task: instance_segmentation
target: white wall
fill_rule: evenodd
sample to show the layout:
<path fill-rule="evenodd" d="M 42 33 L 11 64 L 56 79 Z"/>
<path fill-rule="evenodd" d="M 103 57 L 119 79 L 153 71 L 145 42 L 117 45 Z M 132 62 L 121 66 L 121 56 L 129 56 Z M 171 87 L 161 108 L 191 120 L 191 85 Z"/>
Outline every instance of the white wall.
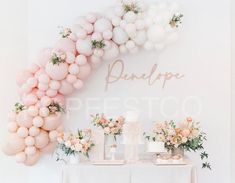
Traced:
<path fill-rule="evenodd" d="M 146 117 L 147 112 L 146 103 L 140 100 L 138 105 L 142 110 L 141 122 L 149 128 L 153 120 L 161 120 L 166 118 L 160 110 L 160 105 L 166 101 L 166 97 L 171 96 L 178 99 L 169 104 L 164 103 L 167 110 L 173 112 L 178 112 L 173 118 L 177 120 L 184 116 L 183 111 L 184 101 L 190 96 L 196 96 L 202 107 L 201 113 L 196 116 L 202 123 L 205 130 L 208 134 L 208 141 L 206 145 L 211 155 L 211 162 L 213 165 L 213 172 L 200 171 L 199 183 L 218 182 L 230 183 L 230 79 L 230 1 L 210 0 L 205 1 L 201 0 L 196 1 L 178 0 L 182 5 L 182 9 L 185 15 L 182 33 L 179 42 L 166 49 L 159 57 L 153 52 L 150 53 L 142 52 L 137 55 L 124 56 L 122 57 L 125 61 L 127 71 L 140 72 L 141 67 L 145 72 L 154 63 L 158 63 L 162 71 L 170 70 L 180 72 L 186 74 L 185 79 L 179 82 L 172 82 L 165 90 L 161 90 L 158 85 L 151 87 L 146 87 L 145 83 L 137 82 L 126 90 L 124 81 L 111 88 L 108 93 L 104 93 L 104 79 L 107 69 L 108 63 L 104 63 L 103 67 L 96 71 L 86 84 L 86 88 L 79 93 L 74 94 L 73 97 L 85 99 L 89 97 L 100 97 L 101 101 L 95 104 L 102 107 L 104 97 L 119 96 L 122 103 L 129 96 L 134 96 L 138 99 L 144 96 L 155 97 L 159 97 L 159 101 L 153 104 L 157 111 L 152 116 Z M 15 102 L 16 96 L 14 78 L 16 71 L 26 65 L 26 42 L 22 41 L 28 36 L 28 50 L 29 60 L 32 61 L 39 49 L 43 47 L 52 45 L 58 36 L 57 25 L 68 25 L 72 23 L 74 18 L 87 12 L 92 11 L 100 10 L 105 7 L 112 4 L 115 0 L 110 1 L 100 0 L 101 1 L 63 0 L 59 1 L 53 0 L 49 1 L 43 0 L 39 1 L 33 0 L 29 0 L 28 9 L 28 35 L 26 35 L 26 2 L 19 2 L 9 1 L 7 7 L 3 7 L 4 16 L 1 16 L 6 24 L 6 31 L 4 28 L 1 40 L 1 47 L 4 51 L 0 62 L 1 66 L 1 83 L 3 83 L 10 72 L 9 82 L 1 88 L 1 127 L 1 133 L 6 134 L 5 130 L 7 115 L 11 105 Z M 41 161 L 35 166 L 31 168 L 16 165 L 12 159 L 0 154 L 0 178 L 7 179 L 6 183 L 12 183 L 16 182 L 21 183 L 58 182 L 59 178 L 59 171 L 60 167 L 49 157 L 43 157 Z M 89 125 L 89 120 L 87 120 L 84 109 L 76 112 L 74 110 L 67 121 L 66 119 L 67 129 L 73 129 L 79 127 L 84 127 Z M 12 33 L 15 45 L 6 44 L 9 33 L 15 26 L 17 21 L 17 30 Z M 187 111 L 193 115 L 198 107 L 193 101 L 191 107 L 187 106 Z M 198 167 L 201 164 L 195 155 L 191 157 L 197 161 Z M 117 114 L 116 110 L 109 110 L 109 114 Z M 223 148 L 223 154 L 218 149 L 218 147 Z M 17 3 L 14 9 L 8 7 L 13 7 L 13 3 Z M 124 113 L 126 109 L 122 109 L 118 112 Z M 9 50 L 14 52 L 9 57 Z M 139 88 L 146 88 L 140 91 Z M 8 169 L 12 169 L 11 173 Z M 8 98 L 5 96 L 12 96 Z"/>

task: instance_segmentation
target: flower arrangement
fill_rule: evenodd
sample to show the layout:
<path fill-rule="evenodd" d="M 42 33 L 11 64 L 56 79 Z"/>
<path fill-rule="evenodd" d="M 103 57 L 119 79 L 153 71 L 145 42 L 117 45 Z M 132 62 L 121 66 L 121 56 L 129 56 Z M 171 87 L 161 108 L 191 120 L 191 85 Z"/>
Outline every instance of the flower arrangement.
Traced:
<path fill-rule="evenodd" d="M 53 101 L 48 107 L 50 114 L 55 114 L 59 112 L 60 113 L 65 113 L 65 109 L 58 103 Z"/>
<path fill-rule="evenodd" d="M 183 16 L 183 14 L 179 14 L 179 15 L 174 14 L 172 18 L 169 23 L 172 28 L 177 28 L 180 26 L 178 25 L 182 23 L 182 21 L 181 20 Z"/>
<path fill-rule="evenodd" d="M 13 106 L 15 106 L 15 111 L 14 109 L 15 113 L 17 113 L 18 115 L 19 112 L 24 110 L 27 108 L 25 106 L 20 103 L 17 103 Z"/>
<path fill-rule="evenodd" d="M 106 46 L 104 42 L 104 40 L 98 41 L 96 40 L 92 40 L 92 46 L 93 50 L 95 48 L 100 48 L 101 49 L 105 47 Z"/>
<path fill-rule="evenodd" d="M 155 124 L 152 135 L 146 136 L 147 141 L 148 140 L 164 142 L 165 144 L 165 148 L 169 151 L 171 151 L 177 148 L 187 151 L 194 151 L 192 152 L 201 151 L 200 156 L 203 161 L 207 159 L 208 159 L 208 155 L 204 150 L 203 144 L 206 139 L 207 141 L 206 134 L 201 130 L 199 122 L 196 122 L 190 117 L 187 118 L 187 119 L 177 125 L 174 121 L 166 122 L 168 121 L 157 123 Z M 211 169 L 211 164 L 206 161 L 202 163 L 202 168 L 206 168 Z"/>
<path fill-rule="evenodd" d="M 57 156 L 57 161 L 62 160 L 63 160 L 60 155 L 58 151 L 62 151 L 64 155 L 68 156 L 72 155 L 81 154 L 86 155 L 84 156 L 89 157 L 89 152 L 94 145 L 93 141 L 91 139 L 91 131 L 90 129 L 86 129 L 84 130 L 78 130 L 76 134 L 70 133 L 61 133 L 58 137 L 57 139 L 58 143 L 56 152 Z"/>
<path fill-rule="evenodd" d="M 54 50 L 52 53 L 51 57 L 51 61 L 53 65 L 57 64 L 58 66 L 60 63 L 64 63 L 66 59 L 66 54 L 63 52 L 58 50 Z"/>
<path fill-rule="evenodd" d="M 61 29 L 59 33 L 60 34 L 62 38 L 68 38 L 72 32 L 73 31 L 69 28 L 64 28 L 63 26 L 59 26 L 60 30 Z"/>
<path fill-rule="evenodd" d="M 92 122 L 94 126 L 101 127 L 103 129 L 106 136 L 113 136 L 116 141 L 116 136 L 121 135 L 125 119 L 121 116 L 116 119 L 111 118 L 109 119 L 104 116 L 104 114 L 98 114 L 94 115 L 91 115 L 92 119 Z"/>

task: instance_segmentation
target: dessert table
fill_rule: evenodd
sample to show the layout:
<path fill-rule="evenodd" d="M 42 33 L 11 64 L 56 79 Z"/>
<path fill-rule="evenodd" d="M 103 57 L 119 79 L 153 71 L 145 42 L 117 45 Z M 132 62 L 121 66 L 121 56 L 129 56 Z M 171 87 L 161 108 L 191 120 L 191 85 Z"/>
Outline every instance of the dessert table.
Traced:
<path fill-rule="evenodd" d="M 155 165 L 149 161 L 141 162 L 136 164 L 114 165 L 93 165 L 90 163 L 82 163 L 78 165 L 64 165 L 62 172 L 62 183 L 197 183 L 196 168 L 192 164 L 182 165 Z"/>

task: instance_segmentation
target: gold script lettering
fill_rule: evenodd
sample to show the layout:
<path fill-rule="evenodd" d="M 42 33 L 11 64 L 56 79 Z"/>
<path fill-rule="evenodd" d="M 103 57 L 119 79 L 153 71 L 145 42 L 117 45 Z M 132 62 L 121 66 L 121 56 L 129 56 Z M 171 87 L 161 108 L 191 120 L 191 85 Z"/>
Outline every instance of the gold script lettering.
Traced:
<path fill-rule="evenodd" d="M 148 85 L 151 86 L 157 82 L 155 81 L 162 80 L 162 88 L 165 88 L 166 83 L 171 80 L 173 79 L 177 79 L 178 80 L 184 77 L 184 75 L 179 73 L 166 72 L 162 73 L 157 71 L 158 67 L 157 63 L 156 65 L 155 63 L 151 68 L 150 72 L 147 75 L 146 73 L 140 74 L 131 73 L 131 74 L 124 73 L 125 67 L 124 62 L 121 60 L 117 60 L 110 64 L 108 66 L 108 72 L 106 78 L 105 91 L 107 91 L 110 85 L 117 82 L 121 80 L 127 80 L 125 81 L 132 80 L 130 81 L 141 80 L 146 80 Z"/>

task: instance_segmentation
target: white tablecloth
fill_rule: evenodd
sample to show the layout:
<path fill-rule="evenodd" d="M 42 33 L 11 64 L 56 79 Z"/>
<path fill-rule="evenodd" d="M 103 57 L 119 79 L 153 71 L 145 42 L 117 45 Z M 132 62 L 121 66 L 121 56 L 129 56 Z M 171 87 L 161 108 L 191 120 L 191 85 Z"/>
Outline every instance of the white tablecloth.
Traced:
<path fill-rule="evenodd" d="M 88 164 L 71 165 L 67 165 L 63 168 L 62 173 L 62 183 L 197 183 L 196 174 L 196 170 L 194 166 L 190 164 L 186 165 L 182 165 L 178 166 L 179 165 L 169 166 L 157 166 L 150 162 L 144 162 L 146 163 L 130 164 L 116 166 L 114 165 L 104 165 L 100 166 Z"/>

